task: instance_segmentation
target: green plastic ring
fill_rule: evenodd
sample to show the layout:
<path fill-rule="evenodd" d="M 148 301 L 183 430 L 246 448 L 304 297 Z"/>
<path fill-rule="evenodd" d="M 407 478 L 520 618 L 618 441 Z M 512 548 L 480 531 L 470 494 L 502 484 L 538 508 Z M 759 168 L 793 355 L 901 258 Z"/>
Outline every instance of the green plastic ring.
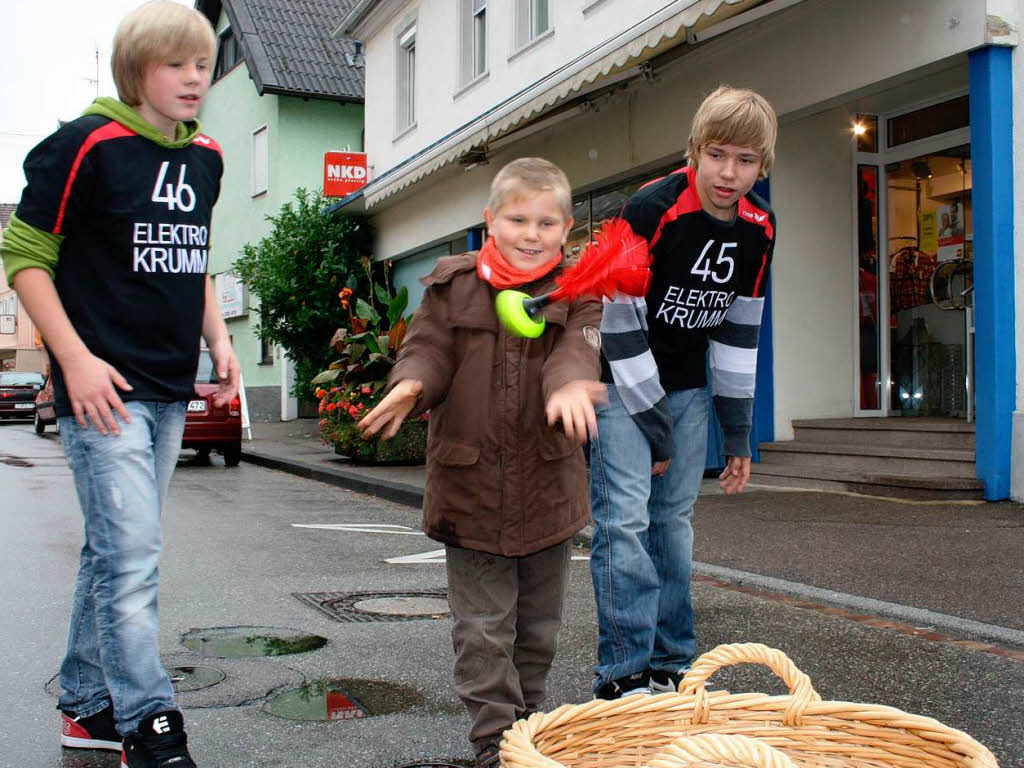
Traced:
<path fill-rule="evenodd" d="M 519 336 L 529 338 L 537 338 L 544 332 L 546 325 L 545 318 L 532 319 L 524 308 L 523 301 L 532 297 L 520 291 L 504 290 L 497 294 L 495 305 L 496 312 L 503 325 L 512 333 Z"/>

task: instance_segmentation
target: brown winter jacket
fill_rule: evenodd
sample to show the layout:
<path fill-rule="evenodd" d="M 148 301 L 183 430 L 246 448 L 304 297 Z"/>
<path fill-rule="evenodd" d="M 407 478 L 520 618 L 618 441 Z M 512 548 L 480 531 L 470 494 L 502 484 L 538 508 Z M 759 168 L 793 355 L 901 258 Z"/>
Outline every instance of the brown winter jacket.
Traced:
<path fill-rule="evenodd" d="M 389 378 L 391 386 L 404 378 L 420 379 L 424 389 L 409 419 L 429 409 L 427 464 L 423 530 L 429 537 L 447 544 L 512 557 L 532 554 L 567 539 L 589 520 L 589 495 L 583 451 L 565 436 L 559 425 L 552 430 L 546 423 L 545 404 L 552 393 L 572 380 L 598 380 L 600 371 L 599 352 L 584 339 L 584 327 L 600 327 L 601 303 L 596 301 L 550 304 L 542 311 L 548 326 L 539 339 L 525 339 L 508 334 L 499 322 L 493 305 L 497 291 L 475 274 L 476 252 L 441 258 L 433 271 L 421 280 L 427 288 Z M 554 288 L 553 273 L 521 289 L 535 296 Z"/>

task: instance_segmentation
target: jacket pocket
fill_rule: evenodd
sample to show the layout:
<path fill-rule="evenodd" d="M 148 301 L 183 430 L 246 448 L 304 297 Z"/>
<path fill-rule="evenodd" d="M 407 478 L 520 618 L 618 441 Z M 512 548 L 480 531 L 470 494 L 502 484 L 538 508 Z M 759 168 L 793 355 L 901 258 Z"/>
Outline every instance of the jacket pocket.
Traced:
<path fill-rule="evenodd" d="M 433 458 L 439 465 L 451 467 L 463 467 L 475 465 L 479 459 L 480 450 L 478 446 L 452 441 L 443 440 L 438 442 L 433 451 Z"/>
<path fill-rule="evenodd" d="M 546 460 L 554 460 L 566 458 L 575 452 L 581 451 L 581 447 L 571 440 L 565 437 L 564 433 L 558 428 L 548 430 L 542 434 L 539 447 L 539 455 Z"/>

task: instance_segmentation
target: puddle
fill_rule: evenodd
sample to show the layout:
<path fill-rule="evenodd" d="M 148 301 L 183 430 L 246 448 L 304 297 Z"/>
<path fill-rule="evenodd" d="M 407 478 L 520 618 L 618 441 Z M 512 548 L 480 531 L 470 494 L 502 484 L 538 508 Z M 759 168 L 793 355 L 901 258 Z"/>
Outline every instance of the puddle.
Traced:
<path fill-rule="evenodd" d="M 328 642 L 326 638 L 293 630 L 268 627 L 235 627 L 192 630 L 183 639 L 183 645 L 205 657 L 237 658 L 277 656 L 309 652 L 323 647 Z"/>
<path fill-rule="evenodd" d="M 355 719 L 391 713 L 414 707 L 422 703 L 422 698 L 416 690 L 410 687 L 381 681 L 360 679 L 341 679 L 320 681 L 283 692 L 263 705 L 263 711 L 284 719 L 310 721 L 330 721 Z"/>
<path fill-rule="evenodd" d="M 170 677 L 174 691 L 178 693 L 203 689 L 217 684 L 224 680 L 226 676 L 224 672 L 214 667 L 206 665 L 198 665 L 194 666 L 179 666 L 168 668 L 167 671 Z"/>

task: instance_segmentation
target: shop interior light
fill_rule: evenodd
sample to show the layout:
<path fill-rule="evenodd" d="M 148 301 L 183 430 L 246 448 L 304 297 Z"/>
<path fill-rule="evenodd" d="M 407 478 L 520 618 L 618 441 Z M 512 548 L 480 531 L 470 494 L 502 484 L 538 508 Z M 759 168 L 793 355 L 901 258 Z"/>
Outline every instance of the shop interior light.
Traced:
<path fill-rule="evenodd" d="M 867 131 L 867 127 L 862 123 L 858 122 L 853 124 L 853 132 L 856 136 L 860 136 L 864 135 Z"/>

